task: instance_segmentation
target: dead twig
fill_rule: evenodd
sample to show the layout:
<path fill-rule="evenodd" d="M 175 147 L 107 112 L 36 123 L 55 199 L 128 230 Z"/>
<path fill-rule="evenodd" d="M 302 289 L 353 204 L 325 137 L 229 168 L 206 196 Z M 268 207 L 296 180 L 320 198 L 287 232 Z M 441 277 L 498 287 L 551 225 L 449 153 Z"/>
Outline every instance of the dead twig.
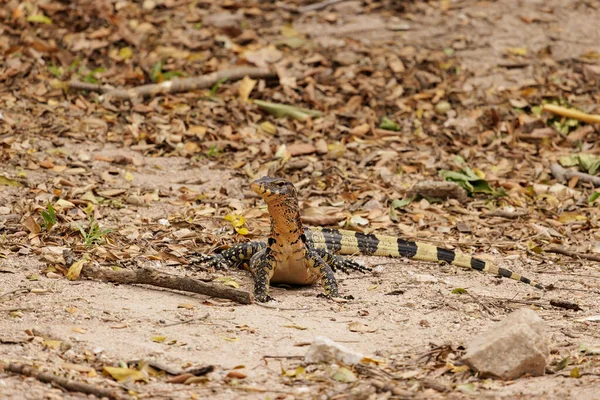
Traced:
<path fill-rule="evenodd" d="M 39 371 L 29 366 L 16 363 L 11 363 L 7 366 L 6 370 L 16 374 L 19 374 L 32 377 L 42 382 L 58 386 L 70 392 L 78 392 L 87 394 L 91 394 L 99 398 L 122 399 L 123 397 L 120 393 L 114 390 L 100 387 L 80 382 L 74 381 L 49 373 Z"/>
<path fill-rule="evenodd" d="M 158 361 L 152 359 L 148 360 L 139 359 L 137 360 L 131 360 L 127 361 L 127 366 L 134 365 L 138 365 L 142 363 L 146 363 L 149 366 L 155 369 L 163 371 L 170 375 L 175 375 L 190 374 L 196 376 L 201 376 L 209 373 L 214 371 L 214 366 L 211 365 L 199 367 L 194 367 L 183 370 L 178 368 L 169 366 Z"/>
<path fill-rule="evenodd" d="M 469 296 L 482 307 L 492 316 L 495 316 L 495 313 L 477 297 L 469 292 L 467 290 L 466 294 Z"/>
<path fill-rule="evenodd" d="M 582 254 L 567 250 L 563 248 L 557 247 L 551 247 L 553 248 L 546 249 L 545 252 L 559 254 L 567 256 L 574 258 L 583 259 L 599 262 L 600 260 L 600 256 L 597 256 L 589 254 Z"/>
<path fill-rule="evenodd" d="M 206 319 L 211 315 L 207 313 L 207 314 L 201 317 L 197 318 L 190 319 L 178 322 L 162 325 L 162 327 L 170 327 L 185 324 L 193 322 L 200 321 L 201 321 Z"/>
<path fill-rule="evenodd" d="M 159 272 L 149 268 L 142 268 L 134 270 L 124 270 L 118 271 L 90 266 L 85 266 L 82 271 L 82 276 L 103 281 L 131 284 L 143 284 L 206 295 L 212 297 L 223 298 L 235 301 L 241 304 L 253 304 L 253 296 L 249 292 L 227 287 L 220 284 L 208 283 L 190 278 L 171 275 Z"/>
<path fill-rule="evenodd" d="M 555 300 L 550 300 L 550 305 L 560 308 L 568 309 L 576 311 L 583 311 L 583 310 L 577 303 L 567 302 L 569 301 Z"/>
<path fill-rule="evenodd" d="M 488 212 L 481 215 L 483 217 L 498 217 L 510 219 L 515 219 L 521 217 L 523 217 L 529 215 L 528 211 L 525 210 L 519 211 L 495 210 L 494 211 Z"/>
<path fill-rule="evenodd" d="M 0 298 L 4 297 L 9 296 L 12 294 L 19 294 L 17 295 L 28 293 L 30 292 L 30 289 L 18 289 L 11 291 L 0 294 Z"/>
<path fill-rule="evenodd" d="M 240 80 L 246 76 L 256 79 L 274 78 L 276 75 L 273 71 L 267 68 L 245 67 L 241 67 L 214 72 L 203 76 L 175 79 L 156 84 L 143 85 L 128 89 L 121 88 L 108 90 L 102 87 L 103 96 L 126 99 L 131 99 L 144 96 L 152 96 L 160 94 L 169 94 L 189 91 L 211 87 L 223 80 L 234 81 Z M 72 81 L 69 86 L 74 88 Z M 77 85 L 81 85 L 80 81 Z"/>
<path fill-rule="evenodd" d="M 535 271 L 535 273 L 540 274 L 550 274 L 557 275 L 574 276 L 578 276 L 582 277 L 600 279 L 600 275 L 583 274 L 573 273 L 562 272 L 548 271 Z"/>
<path fill-rule="evenodd" d="M 541 107 L 543 111 L 547 111 L 565 117 L 574 119 L 588 123 L 600 123 L 600 115 L 593 114 L 589 114 L 579 111 L 551 104 L 545 104 Z"/>
<path fill-rule="evenodd" d="M 312 4 L 305 6 L 299 7 L 298 11 L 301 13 L 306 13 L 312 11 L 316 11 L 324 9 L 332 5 L 343 2 L 349 0 L 326 0 L 321 2 Z"/>
<path fill-rule="evenodd" d="M 591 183 L 595 186 L 600 186 L 600 177 L 595 176 L 582 172 L 569 170 L 564 168 L 555 162 L 551 166 L 551 171 L 558 181 L 567 181 L 576 176 L 580 181 Z"/>
<path fill-rule="evenodd" d="M 265 355 L 264 354 L 263 359 L 269 358 L 276 359 L 304 359 L 304 356 L 283 355 L 279 356 L 271 355 Z"/>

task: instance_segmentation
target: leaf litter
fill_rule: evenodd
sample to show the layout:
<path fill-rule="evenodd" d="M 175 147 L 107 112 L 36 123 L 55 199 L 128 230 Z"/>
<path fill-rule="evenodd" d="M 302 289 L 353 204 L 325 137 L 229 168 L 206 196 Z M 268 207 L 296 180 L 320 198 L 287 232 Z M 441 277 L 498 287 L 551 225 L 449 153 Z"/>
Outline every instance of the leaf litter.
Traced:
<path fill-rule="evenodd" d="M 261 237 L 269 231 L 266 209 L 248 190 L 248 181 L 266 173 L 287 176 L 298 188 L 307 222 L 399 236 L 474 253 L 558 288 L 541 296 L 579 305 L 582 311 L 541 308 L 557 341 L 553 360 L 570 359 L 566 373 L 584 384 L 579 389 L 549 376 L 512 383 L 518 393 L 536 393 L 534 386 L 567 391 L 584 399 L 599 370 L 597 354 L 580 358 L 578 347 L 600 347 L 591 325 L 598 314 L 599 266 L 588 257 L 598 254 L 598 185 L 584 175 L 554 176 L 550 164 L 598 178 L 598 59 L 581 40 L 599 17 L 594 7 L 524 3 L 517 14 L 507 0 L 482 4 L 443 2 L 333 2 L 313 11 L 311 2 L 289 0 L 280 4 L 230 2 L 123 2 L 107 7 L 85 0 L 68 9 L 64 5 L 10 2 L 0 11 L 1 29 L 0 94 L 0 263 L 16 273 L 4 275 L 0 303 L 8 316 L 0 330 L 16 335 L 42 322 L 60 333 L 35 350 L 9 345 L 2 361 L 31 359 L 53 372 L 81 380 L 83 373 L 60 367 L 49 353 L 59 351 L 64 360 L 85 368 L 89 383 L 106 387 L 102 372 L 109 368 L 133 390 L 149 394 L 171 393 L 165 378 L 119 365 L 122 357 L 143 358 L 158 348 L 179 364 L 202 361 L 218 364 L 216 373 L 184 379 L 198 393 L 294 391 L 284 378 L 334 396 L 350 388 L 360 394 L 443 396 L 444 391 L 511 395 L 511 385 L 487 383 L 452 364 L 466 338 L 490 320 L 481 303 L 501 315 L 516 306 L 506 299 L 535 302 L 540 294 L 447 266 L 364 258 L 366 265 L 381 264 L 382 274 L 343 281 L 343 292 L 353 292 L 357 303 L 326 305 L 312 298 L 319 288 L 272 288 L 283 301 L 282 310 L 242 307 L 225 302 L 181 299 L 181 295 L 82 281 L 79 274 L 89 264 L 116 270 L 136 269 L 149 263 L 165 272 L 216 282 L 223 286 L 251 289 L 251 279 L 242 271 L 192 271 L 186 267 L 191 251 L 207 253 Z M 284 359 L 282 380 L 271 366 L 225 379 L 232 364 L 257 365 L 253 355 L 279 350 L 285 356 L 300 355 L 292 343 L 310 342 L 317 333 L 355 342 L 347 345 L 388 362 L 365 369 L 343 367 L 333 370 Z M 273 69 L 269 76 L 218 77 L 193 91 L 165 92 L 130 100 L 105 95 L 112 90 L 202 76 L 242 66 Z M 468 199 L 446 186 L 443 196 L 433 196 L 418 183 L 446 179 L 468 191 Z M 43 393 L 43 386 L 26 387 L 7 379 L 10 394 Z M 172 321 L 191 321 L 204 314 L 203 307 L 212 307 L 210 323 L 167 326 Z M 68 352 L 52 342 L 75 335 L 79 337 Z M 147 339 L 159 337 L 179 339 L 169 346 Z M 527 34 L 499 37 L 500 28 Z M 279 314 L 303 319 L 282 325 Z M 550 46 L 546 34 L 549 28 L 559 32 Z M 127 344 L 114 343 L 115 325 Z M 447 351 L 435 346 L 449 341 L 455 347 Z M 73 261 L 56 249 L 72 249 Z M 27 292 L 5 296 L 26 284 Z M 451 295 L 457 289 L 476 297 Z M 382 292 L 398 295 L 382 300 Z M 415 362 L 423 351 L 431 355 Z"/>

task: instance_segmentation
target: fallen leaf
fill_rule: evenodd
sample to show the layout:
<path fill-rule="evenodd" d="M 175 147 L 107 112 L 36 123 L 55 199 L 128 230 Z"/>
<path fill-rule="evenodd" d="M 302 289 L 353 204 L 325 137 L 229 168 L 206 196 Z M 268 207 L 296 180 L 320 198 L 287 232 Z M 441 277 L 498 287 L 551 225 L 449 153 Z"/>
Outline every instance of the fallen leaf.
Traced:
<path fill-rule="evenodd" d="M 166 339 L 168 337 L 164 336 L 152 336 L 151 339 L 151 341 L 158 343 L 163 343 Z"/>
<path fill-rule="evenodd" d="M 102 371 L 109 375 L 114 379 L 119 382 L 129 381 L 134 382 L 141 381 L 148 382 L 149 380 L 148 376 L 142 371 L 127 368 L 113 367 L 105 366 Z"/>
<path fill-rule="evenodd" d="M 27 21 L 29 22 L 40 23 L 50 25 L 52 24 L 52 19 L 42 14 L 35 14 L 33 15 L 28 16 Z"/>
<path fill-rule="evenodd" d="M 309 328 L 307 327 L 295 324 L 290 324 L 288 325 L 284 325 L 281 327 L 289 328 L 293 328 L 299 330 L 306 330 Z"/>
<path fill-rule="evenodd" d="M 236 232 L 242 235 L 247 235 L 249 232 L 247 228 L 244 225 L 246 221 L 245 217 L 235 214 L 229 214 L 224 217 L 225 220 L 230 221 L 232 226 Z"/>
<path fill-rule="evenodd" d="M 244 372 L 237 370 L 232 370 L 234 371 L 229 371 L 226 376 L 228 378 L 243 379 L 247 377 L 247 373 L 246 375 Z"/>
<path fill-rule="evenodd" d="M 80 275 L 82 269 L 84 265 L 89 260 L 85 255 L 83 258 L 72 264 L 69 268 L 67 275 L 67 279 L 73 281 L 78 279 Z"/>
<path fill-rule="evenodd" d="M 254 100 L 253 103 L 259 106 L 272 115 L 278 118 L 283 118 L 288 117 L 297 120 L 303 121 L 312 117 L 318 117 L 322 116 L 322 112 L 293 106 L 275 103 L 259 100 Z"/>
<path fill-rule="evenodd" d="M 225 285 L 235 288 L 239 288 L 240 286 L 238 282 L 236 282 L 234 278 L 230 277 L 219 277 L 214 280 L 217 281 L 221 282 Z"/>
<path fill-rule="evenodd" d="M 515 47 L 510 47 L 512 48 L 507 48 L 505 49 L 506 53 L 518 56 L 524 56 L 526 55 L 528 51 L 527 48 Z"/>
<path fill-rule="evenodd" d="M 332 376 L 332 380 L 333 379 L 339 382 L 349 383 L 354 382 L 358 380 L 357 376 L 350 370 L 344 367 L 340 367 Z"/>
<path fill-rule="evenodd" d="M 41 229 L 40 225 L 38 224 L 32 216 L 29 216 L 23 223 L 24 226 L 29 230 L 32 235 L 36 235 L 40 233 Z"/>
<path fill-rule="evenodd" d="M 54 350 L 59 349 L 62 343 L 62 341 L 56 340 L 44 340 L 42 343 L 43 347 L 45 348 Z"/>
<path fill-rule="evenodd" d="M 250 93 L 251 93 L 255 86 L 257 82 L 258 81 L 252 79 L 247 76 L 245 76 L 241 82 L 240 84 L 239 91 L 239 95 L 241 100 L 245 102 L 248 101 Z"/>
<path fill-rule="evenodd" d="M 378 330 L 377 328 L 373 328 L 359 322 L 353 322 L 349 324 L 348 323 L 348 327 L 351 332 L 368 333 L 373 333 L 377 331 Z"/>
<path fill-rule="evenodd" d="M 295 378 L 305 374 L 305 368 L 299 365 L 296 369 L 292 370 L 288 370 L 286 371 L 282 366 L 281 368 L 282 376 L 285 376 Z"/>
<path fill-rule="evenodd" d="M 579 367 L 575 366 L 570 372 L 570 377 L 573 378 L 580 378 L 581 376 L 580 370 Z"/>

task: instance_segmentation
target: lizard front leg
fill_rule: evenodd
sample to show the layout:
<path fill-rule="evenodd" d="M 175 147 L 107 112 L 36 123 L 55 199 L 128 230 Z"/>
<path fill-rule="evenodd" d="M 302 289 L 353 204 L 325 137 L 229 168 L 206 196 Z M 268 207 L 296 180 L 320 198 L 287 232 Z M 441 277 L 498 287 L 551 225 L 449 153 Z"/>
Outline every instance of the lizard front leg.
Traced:
<path fill-rule="evenodd" d="M 230 268 L 234 267 L 242 262 L 251 260 L 251 258 L 262 250 L 266 248 L 266 244 L 263 242 L 249 242 L 245 243 L 237 244 L 219 254 L 208 256 L 200 254 L 192 254 L 200 256 L 200 259 L 196 263 L 207 263 L 207 266 L 215 269 Z"/>
<path fill-rule="evenodd" d="M 268 294 L 270 281 L 274 273 L 276 266 L 276 260 L 271 252 L 270 248 L 264 248 L 250 258 L 250 269 L 253 275 L 254 283 L 254 296 L 256 301 L 261 302 L 266 302 L 273 299 Z"/>
<path fill-rule="evenodd" d="M 317 251 L 313 249 L 309 249 L 306 254 L 307 263 L 309 268 L 315 271 L 321 278 L 321 281 L 326 297 L 339 297 L 338 286 L 332 268 L 323 259 Z"/>

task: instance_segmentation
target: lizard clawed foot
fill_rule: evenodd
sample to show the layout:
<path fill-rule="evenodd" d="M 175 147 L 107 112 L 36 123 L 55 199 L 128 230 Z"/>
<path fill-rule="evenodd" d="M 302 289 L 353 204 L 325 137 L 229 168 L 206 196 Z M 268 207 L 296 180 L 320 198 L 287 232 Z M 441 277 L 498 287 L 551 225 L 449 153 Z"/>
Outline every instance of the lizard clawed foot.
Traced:
<path fill-rule="evenodd" d="M 254 297 L 255 301 L 262 303 L 265 303 L 271 301 L 275 301 L 275 299 L 267 294 L 254 294 Z"/>
<path fill-rule="evenodd" d="M 351 295 L 347 295 L 343 296 L 337 295 L 333 296 L 329 294 L 324 293 L 320 293 L 315 297 L 319 298 L 323 298 L 329 300 L 341 302 L 344 302 L 344 300 L 354 300 L 354 297 Z"/>

